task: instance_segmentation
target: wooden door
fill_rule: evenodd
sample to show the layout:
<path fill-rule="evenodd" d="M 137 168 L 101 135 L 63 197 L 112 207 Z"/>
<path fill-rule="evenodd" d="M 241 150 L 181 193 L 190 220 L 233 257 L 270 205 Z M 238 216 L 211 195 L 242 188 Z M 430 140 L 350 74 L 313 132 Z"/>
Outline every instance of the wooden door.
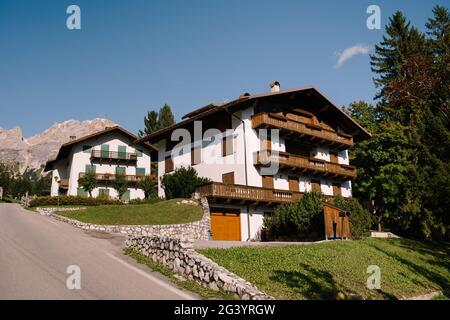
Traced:
<path fill-rule="evenodd" d="M 336 196 L 341 195 L 341 184 L 339 183 L 333 183 L 333 195 Z"/>
<path fill-rule="evenodd" d="M 234 173 L 235 172 L 231 172 L 223 174 L 222 175 L 222 182 L 225 184 L 233 185 L 235 184 Z"/>
<path fill-rule="evenodd" d="M 173 171 L 174 169 L 173 161 L 171 156 L 170 155 L 165 158 L 165 173 L 167 173 Z"/>
<path fill-rule="evenodd" d="M 228 209 L 219 210 L 211 209 L 211 228 L 212 236 L 213 240 L 219 240 L 240 241 L 241 239 L 240 216 L 239 212 L 227 212 L 232 210 L 226 210 Z"/>
<path fill-rule="evenodd" d="M 262 187 L 265 188 L 273 189 L 274 187 L 274 181 L 273 176 L 262 176 Z"/>
<path fill-rule="evenodd" d="M 338 153 L 336 152 L 330 152 L 330 162 L 334 163 L 338 163 Z"/>
<path fill-rule="evenodd" d="M 312 187 L 312 191 L 319 192 L 321 192 L 321 185 L 320 180 L 313 180 L 311 181 Z"/>
<path fill-rule="evenodd" d="M 299 190 L 299 179 L 295 176 L 290 176 L 288 177 L 289 185 L 289 190 L 294 192 L 298 192 Z"/>

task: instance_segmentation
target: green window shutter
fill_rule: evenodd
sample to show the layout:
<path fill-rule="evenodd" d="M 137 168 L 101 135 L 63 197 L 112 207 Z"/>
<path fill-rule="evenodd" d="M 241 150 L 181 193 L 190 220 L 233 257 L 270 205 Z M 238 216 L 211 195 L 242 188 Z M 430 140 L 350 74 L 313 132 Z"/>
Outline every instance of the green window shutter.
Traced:
<path fill-rule="evenodd" d="M 121 159 L 126 159 L 126 146 L 120 146 L 122 145 L 118 146 L 118 158 Z"/>
<path fill-rule="evenodd" d="M 116 174 L 125 174 L 126 172 L 126 168 L 121 166 L 117 166 L 116 169 Z"/>
<path fill-rule="evenodd" d="M 78 187 L 77 190 L 77 196 L 85 197 L 87 194 L 84 189 L 83 187 Z"/>
<path fill-rule="evenodd" d="M 83 144 L 82 149 L 84 153 L 91 153 L 92 147 L 88 145 L 84 145 Z"/>
<path fill-rule="evenodd" d="M 130 201 L 130 190 L 128 190 L 122 195 L 121 200 L 124 201 Z"/>
<path fill-rule="evenodd" d="M 95 173 L 96 171 L 96 166 L 94 165 L 87 164 L 85 167 L 85 172 L 88 173 Z"/>
<path fill-rule="evenodd" d="M 136 168 L 136 175 L 145 175 L 145 168 Z"/>
<path fill-rule="evenodd" d="M 107 144 L 102 144 L 101 147 L 101 157 L 104 158 L 109 158 L 109 145 Z"/>
<path fill-rule="evenodd" d="M 140 149 L 136 149 L 137 158 L 138 157 L 142 157 L 143 153 L 144 152 Z"/>
<path fill-rule="evenodd" d="M 99 196 L 109 196 L 109 189 L 101 188 L 103 189 L 99 189 Z"/>

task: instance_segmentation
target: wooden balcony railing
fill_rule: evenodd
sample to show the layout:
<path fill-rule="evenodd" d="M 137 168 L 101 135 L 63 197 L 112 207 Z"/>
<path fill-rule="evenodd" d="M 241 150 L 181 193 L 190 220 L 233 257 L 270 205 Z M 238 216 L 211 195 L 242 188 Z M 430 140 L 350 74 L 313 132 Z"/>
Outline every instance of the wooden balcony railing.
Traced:
<path fill-rule="evenodd" d="M 196 188 L 196 192 L 205 197 L 211 198 L 226 199 L 229 201 L 234 200 L 240 200 L 240 202 L 250 202 L 254 204 L 276 204 L 296 201 L 300 199 L 303 193 L 298 192 L 294 192 L 286 190 L 282 190 L 265 188 L 249 186 L 229 184 L 225 184 L 216 182 L 212 182 Z"/>
<path fill-rule="evenodd" d="M 102 159 L 116 160 L 135 161 L 137 160 L 137 155 L 136 153 L 132 153 L 115 151 L 93 150 L 92 150 L 91 154 L 91 158 Z"/>
<path fill-rule="evenodd" d="M 252 128 L 256 129 L 259 128 L 274 128 L 279 129 L 281 135 L 288 134 L 294 134 L 292 138 L 305 138 L 317 142 L 325 142 L 340 149 L 347 149 L 353 147 L 353 137 L 350 135 L 333 131 L 314 124 L 306 123 L 294 120 L 277 114 L 269 113 L 258 113 L 252 117 Z"/>
<path fill-rule="evenodd" d="M 115 180 L 117 175 L 116 174 L 102 173 L 96 173 L 95 175 L 97 180 L 103 182 L 113 181 Z M 126 181 L 130 183 L 133 183 L 138 182 L 148 175 L 146 175 L 124 175 Z M 83 178 L 86 174 L 85 172 L 80 172 L 79 174 L 79 178 Z M 149 176 L 153 176 L 151 175 L 149 175 Z"/>
<path fill-rule="evenodd" d="M 254 152 L 254 164 L 258 166 L 269 166 L 273 162 L 278 162 L 279 168 L 282 169 L 287 169 L 291 172 L 305 173 L 309 173 L 313 175 L 317 175 L 324 176 L 336 179 L 349 180 L 356 178 L 356 168 L 353 166 L 329 162 L 319 159 L 297 155 L 293 155 L 289 153 L 277 151 L 278 152 L 272 152 L 268 149 L 263 151 Z"/>

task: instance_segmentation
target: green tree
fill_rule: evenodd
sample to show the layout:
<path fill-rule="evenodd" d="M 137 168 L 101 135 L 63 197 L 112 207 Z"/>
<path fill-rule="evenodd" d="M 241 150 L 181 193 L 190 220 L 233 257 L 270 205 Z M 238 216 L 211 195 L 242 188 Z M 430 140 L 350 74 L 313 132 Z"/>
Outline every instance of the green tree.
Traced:
<path fill-rule="evenodd" d="M 115 178 L 112 184 L 113 188 L 115 189 L 118 194 L 118 198 L 119 200 L 123 198 L 121 197 L 127 192 L 128 188 L 128 183 L 124 174 L 116 174 Z"/>
<path fill-rule="evenodd" d="M 375 48 L 375 54 L 371 56 L 372 70 L 376 73 L 375 84 L 379 90 L 377 97 L 379 99 L 374 113 L 361 103 L 349 107 L 350 114 L 372 129 L 373 138 L 356 146 L 352 160 L 358 168 L 358 177 L 355 182 L 355 196 L 373 200 L 380 219 L 383 218 L 387 227 L 404 235 L 431 239 L 449 236 L 448 193 L 450 189 L 449 181 L 450 125 L 448 120 L 449 108 L 449 36 L 449 14 L 447 9 L 436 6 L 433 10 L 434 17 L 428 20 L 426 35 L 421 33 L 407 21 L 400 12 L 395 13 L 386 27 L 387 34 Z"/>
<path fill-rule="evenodd" d="M 168 104 L 164 104 L 164 106 L 159 110 L 158 119 L 158 125 L 159 129 L 162 129 L 170 126 L 176 123 L 175 122 L 174 116 L 171 110 L 171 108 Z"/>
<path fill-rule="evenodd" d="M 164 104 L 164 106 L 160 108 L 159 112 L 153 111 L 149 111 L 146 117 L 144 117 L 144 130 L 139 130 L 139 134 L 141 137 L 152 133 L 156 131 L 167 127 L 175 124 L 175 120 L 171 108 L 168 104 Z"/>
<path fill-rule="evenodd" d="M 79 186 L 83 188 L 85 192 L 88 192 L 89 196 L 92 197 L 92 192 L 97 186 L 97 181 L 95 172 L 89 171 L 87 172 L 86 172 L 84 176 L 78 180 L 79 184 Z"/>
<path fill-rule="evenodd" d="M 155 198 L 157 197 L 157 180 L 152 176 L 146 176 L 138 182 L 138 187 L 144 191 L 145 197 L 146 199 Z"/>
<path fill-rule="evenodd" d="M 323 206 L 325 202 L 325 198 L 321 192 L 306 192 L 300 200 L 296 202 L 283 204 L 277 207 L 273 215 L 271 216 L 266 216 L 264 220 L 264 227 L 274 236 L 291 236 L 296 237 L 309 236 L 313 233 L 322 235 L 324 227 Z"/>
<path fill-rule="evenodd" d="M 144 130 L 140 130 L 139 132 L 139 136 L 144 136 L 158 130 L 159 126 L 158 119 L 158 114 L 157 112 L 152 110 L 148 112 L 146 117 L 144 117 Z"/>
<path fill-rule="evenodd" d="M 197 187 L 207 183 L 211 180 L 202 177 L 198 177 L 197 171 L 193 168 L 189 166 L 190 167 L 183 167 L 177 168 L 173 173 L 164 174 L 161 181 L 162 187 L 165 191 L 165 195 L 166 199 L 179 198 L 189 198 L 194 192 Z"/>

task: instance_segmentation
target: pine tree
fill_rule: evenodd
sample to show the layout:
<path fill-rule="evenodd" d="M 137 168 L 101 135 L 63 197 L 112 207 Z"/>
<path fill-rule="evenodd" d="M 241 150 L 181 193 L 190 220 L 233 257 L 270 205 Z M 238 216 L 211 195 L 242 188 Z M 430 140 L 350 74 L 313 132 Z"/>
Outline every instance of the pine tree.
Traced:
<path fill-rule="evenodd" d="M 176 123 L 175 122 L 174 116 L 171 110 L 171 108 L 168 104 L 164 104 L 164 106 L 159 110 L 158 121 L 158 125 L 159 129 L 162 129 L 170 126 Z"/>
<path fill-rule="evenodd" d="M 144 117 L 144 130 L 140 130 L 138 135 L 142 137 L 151 133 L 158 130 L 159 126 L 158 121 L 158 114 L 157 112 L 152 110 L 148 112 L 146 117 Z"/>
<path fill-rule="evenodd" d="M 145 124 L 144 130 L 139 130 L 139 136 L 142 137 L 149 134 L 172 125 L 175 124 L 174 116 L 169 105 L 165 103 L 162 108 L 160 108 L 159 112 L 153 111 L 149 111 L 146 117 L 144 117 L 144 126 Z"/>

